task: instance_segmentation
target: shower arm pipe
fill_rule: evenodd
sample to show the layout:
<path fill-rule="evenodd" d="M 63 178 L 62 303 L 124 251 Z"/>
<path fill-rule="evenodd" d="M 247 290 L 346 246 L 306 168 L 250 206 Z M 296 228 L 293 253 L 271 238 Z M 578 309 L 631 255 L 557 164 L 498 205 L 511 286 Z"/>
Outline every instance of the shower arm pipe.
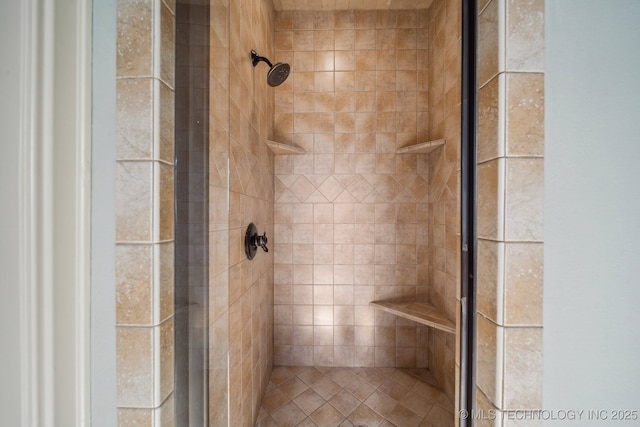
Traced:
<path fill-rule="evenodd" d="M 273 69 L 273 64 L 266 58 L 258 55 L 256 51 L 252 49 L 251 53 L 253 66 L 255 67 L 258 63 L 262 61 L 267 63 L 271 69 L 272 67 Z"/>

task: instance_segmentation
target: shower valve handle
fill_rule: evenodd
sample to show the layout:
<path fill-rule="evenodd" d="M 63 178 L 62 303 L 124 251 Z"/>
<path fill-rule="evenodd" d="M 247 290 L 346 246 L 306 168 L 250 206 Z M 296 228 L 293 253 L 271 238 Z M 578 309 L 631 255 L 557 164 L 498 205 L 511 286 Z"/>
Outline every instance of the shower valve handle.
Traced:
<path fill-rule="evenodd" d="M 267 245 L 268 241 L 267 236 L 265 231 L 262 236 L 258 235 L 254 236 L 254 242 L 253 242 L 256 247 L 260 247 L 266 252 L 268 252 L 268 249 L 266 245 Z"/>
<path fill-rule="evenodd" d="M 244 240 L 245 252 L 249 260 L 253 259 L 259 246 L 265 251 L 263 252 L 268 252 L 267 244 L 268 240 L 267 237 L 266 232 L 262 235 L 258 235 L 257 227 L 252 223 L 250 223 L 246 231 Z"/>

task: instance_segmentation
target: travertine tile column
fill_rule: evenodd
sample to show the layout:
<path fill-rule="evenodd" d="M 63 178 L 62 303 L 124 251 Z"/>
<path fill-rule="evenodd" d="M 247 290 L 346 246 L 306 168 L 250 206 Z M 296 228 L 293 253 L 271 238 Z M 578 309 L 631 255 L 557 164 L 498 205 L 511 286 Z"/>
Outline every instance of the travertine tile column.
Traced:
<path fill-rule="evenodd" d="M 174 44 L 175 10 L 173 1 L 147 0 L 124 0 L 118 2 L 117 45 L 117 141 L 116 196 L 117 387 L 118 421 L 120 426 L 141 425 L 148 426 L 173 425 L 173 375 L 174 203 Z"/>
<path fill-rule="evenodd" d="M 542 402 L 542 329 L 543 213 L 544 97 L 544 0 L 484 0 L 479 3 L 478 81 L 479 87 L 478 134 L 478 204 L 477 373 L 477 409 L 499 410 L 498 419 L 503 412 L 524 409 L 540 409 Z M 477 425 L 514 425 L 512 420 L 484 421 Z"/>

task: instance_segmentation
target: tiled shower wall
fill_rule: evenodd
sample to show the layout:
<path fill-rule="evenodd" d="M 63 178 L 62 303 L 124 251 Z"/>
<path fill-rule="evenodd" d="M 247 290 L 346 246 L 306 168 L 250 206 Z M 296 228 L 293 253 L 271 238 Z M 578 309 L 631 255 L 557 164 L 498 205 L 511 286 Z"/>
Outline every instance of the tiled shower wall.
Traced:
<path fill-rule="evenodd" d="M 118 3 L 117 38 L 117 152 L 116 179 L 116 288 L 117 390 L 118 422 L 120 426 L 143 425 L 168 425 L 173 422 L 174 346 L 174 70 L 175 4 L 171 1 L 154 0 L 146 2 L 123 0 Z"/>
<path fill-rule="evenodd" d="M 229 425 L 229 338 L 229 175 L 228 171 L 229 153 L 229 8 L 224 0 L 211 0 L 209 12 L 209 99 L 203 101 L 209 104 L 209 181 L 208 186 L 209 196 L 209 326 L 209 425 Z"/>
<path fill-rule="evenodd" d="M 247 226 L 252 222 L 273 241 L 273 156 L 264 142 L 273 133 L 273 90 L 266 82 L 268 67 L 263 63 L 253 68 L 249 52 L 254 49 L 263 56 L 273 57 L 274 11 L 271 1 L 216 2 L 212 10 L 212 30 L 228 24 L 226 38 L 223 30 L 215 35 L 220 40 L 212 48 L 212 72 L 220 76 L 228 75 L 228 114 L 221 110 L 212 112 L 228 118 L 228 143 L 227 157 L 213 157 L 210 164 L 220 173 L 219 182 L 228 181 L 228 189 L 214 195 L 211 206 L 213 227 L 222 222 L 229 225 L 211 231 L 212 253 L 211 263 L 216 264 L 218 259 L 228 259 L 228 282 L 229 344 L 229 425 L 255 425 L 261 399 L 269 379 L 273 362 L 273 245 L 270 252 L 259 251 L 253 260 L 248 260 L 244 252 L 244 237 Z M 218 97 L 226 90 L 215 82 L 212 86 L 210 104 L 214 105 L 221 101 Z M 221 14 L 225 9 L 229 12 L 227 21 Z M 221 176 L 228 166 L 228 176 Z M 217 147 L 220 141 L 215 140 L 211 143 Z"/>
<path fill-rule="evenodd" d="M 429 35 L 430 40 L 429 71 L 429 139 L 446 138 L 445 145 L 431 154 L 429 160 L 430 173 L 429 192 L 429 226 L 430 232 L 429 261 L 429 299 L 435 305 L 443 309 L 450 320 L 455 321 L 458 308 L 460 258 L 459 231 L 460 180 L 461 78 L 461 0 L 434 0 L 430 8 Z M 456 335 L 433 329 L 428 347 L 430 369 L 449 397 L 454 401 L 455 389 Z"/>
<path fill-rule="evenodd" d="M 428 329 L 386 313 L 374 311 L 368 304 L 371 300 L 393 298 L 427 299 L 429 291 L 429 160 L 427 155 L 395 155 L 396 148 L 428 140 L 429 132 L 429 16 L 427 10 L 344 11 L 284 11 L 276 13 L 275 60 L 291 63 L 292 73 L 288 80 L 275 91 L 274 140 L 304 147 L 307 155 L 277 155 L 275 161 L 275 257 L 274 358 L 277 365 L 424 367 L 428 366 L 426 346 L 429 336 Z"/>
<path fill-rule="evenodd" d="M 478 196 L 477 373 L 477 409 L 507 411 L 542 408 L 542 304 L 543 250 L 544 76 L 544 0 L 485 0 L 479 2 L 478 77 L 479 92 L 478 109 Z"/>

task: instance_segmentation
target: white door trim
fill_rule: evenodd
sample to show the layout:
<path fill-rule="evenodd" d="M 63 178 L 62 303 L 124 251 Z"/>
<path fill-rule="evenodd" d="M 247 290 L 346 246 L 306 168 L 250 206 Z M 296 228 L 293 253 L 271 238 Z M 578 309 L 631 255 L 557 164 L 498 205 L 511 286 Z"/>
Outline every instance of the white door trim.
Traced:
<path fill-rule="evenodd" d="M 91 6 L 90 0 L 59 1 L 21 0 L 20 45 L 20 90 L 19 183 L 20 222 L 19 227 L 20 288 L 21 382 L 21 426 L 88 425 L 90 418 L 90 307 L 89 298 L 90 294 L 91 98 Z"/>

